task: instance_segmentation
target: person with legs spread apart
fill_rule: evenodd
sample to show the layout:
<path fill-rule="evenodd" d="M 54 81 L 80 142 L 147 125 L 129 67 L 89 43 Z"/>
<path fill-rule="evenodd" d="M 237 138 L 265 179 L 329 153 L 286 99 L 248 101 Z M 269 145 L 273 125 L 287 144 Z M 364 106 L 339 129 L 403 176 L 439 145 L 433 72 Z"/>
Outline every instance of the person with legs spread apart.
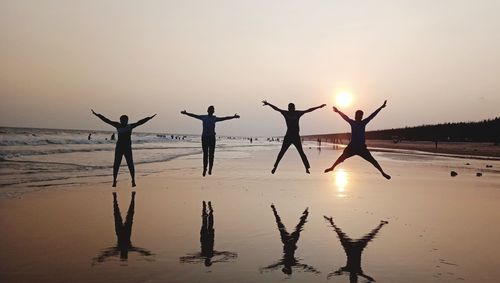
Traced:
<path fill-rule="evenodd" d="M 103 121 L 108 124 L 116 128 L 118 134 L 118 138 L 116 143 L 115 152 L 114 164 L 113 169 L 113 187 L 116 187 L 117 181 L 117 177 L 122 158 L 124 155 L 126 160 L 130 173 L 132 180 L 132 187 L 136 187 L 135 178 L 135 172 L 132 154 L 131 135 L 134 128 L 141 125 L 145 123 L 151 119 L 156 116 L 156 114 L 152 116 L 142 119 L 135 123 L 128 124 L 128 116 L 124 115 L 120 116 L 120 122 L 112 121 L 102 115 L 97 113 L 92 110 L 92 113 L 98 117 Z"/>
<path fill-rule="evenodd" d="M 236 118 L 240 118 L 240 116 L 236 114 L 232 116 L 222 117 L 216 117 L 214 114 L 215 111 L 214 106 L 209 106 L 207 110 L 208 115 L 198 115 L 190 113 L 185 110 L 181 111 L 181 115 L 182 114 L 201 120 L 203 124 L 202 139 L 203 159 L 203 171 L 202 175 L 206 177 L 207 168 L 208 164 L 208 174 L 211 175 L 213 167 L 215 146 L 216 142 L 215 123 L 222 121 Z"/>
<path fill-rule="evenodd" d="M 380 107 L 369 116 L 363 120 L 363 111 L 357 110 L 355 114 L 355 120 L 350 119 L 350 118 L 335 107 L 333 107 L 333 110 L 338 113 L 344 120 L 350 124 L 351 128 L 351 140 L 347 147 L 344 150 L 342 154 L 335 162 L 332 166 L 324 171 L 326 173 L 334 170 L 334 168 L 348 158 L 356 155 L 360 156 L 369 162 L 380 171 L 381 174 L 387 179 L 391 179 L 391 176 L 385 173 L 377 161 L 376 161 L 367 148 L 365 141 L 365 128 L 368 123 L 379 113 L 381 109 L 386 107 L 387 99 L 381 107 Z"/>
<path fill-rule="evenodd" d="M 277 168 L 280 161 L 287 150 L 292 143 L 295 146 L 300 155 L 306 170 L 306 173 L 310 174 L 309 173 L 310 166 L 302 147 L 301 138 L 299 132 L 299 121 L 300 117 L 306 113 L 310 112 L 323 107 L 327 105 L 325 104 L 305 110 L 296 110 L 294 103 L 289 103 L 288 107 L 288 111 L 283 110 L 278 108 L 265 100 L 262 100 L 263 106 L 269 106 L 273 109 L 279 112 L 284 116 L 287 126 L 287 131 L 283 140 L 282 148 L 279 153 L 271 173 L 274 174 Z"/>

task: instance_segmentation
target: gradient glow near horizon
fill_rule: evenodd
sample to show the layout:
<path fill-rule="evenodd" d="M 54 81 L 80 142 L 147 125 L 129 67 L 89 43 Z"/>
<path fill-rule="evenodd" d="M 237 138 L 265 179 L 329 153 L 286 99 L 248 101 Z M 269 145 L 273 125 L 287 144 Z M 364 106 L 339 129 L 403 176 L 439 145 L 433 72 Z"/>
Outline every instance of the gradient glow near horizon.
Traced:
<path fill-rule="evenodd" d="M 91 108 L 113 119 L 127 113 L 132 121 L 158 112 L 157 117 L 139 130 L 178 133 L 201 133 L 201 123 L 178 113 L 183 110 L 204 115 L 209 105 L 214 105 L 218 116 L 240 114 L 242 119 L 223 122 L 217 126 L 217 133 L 224 135 L 282 135 L 286 131 L 283 117 L 260 103 L 263 98 L 285 110 L 289 102 L 294 102 L 299 110 L 327 103 L 326 107 L 304 116 L 301 121 L 301 133 L 306 134 L 350 131 L 348 125 L 332 110 L 334 93 L 346 88 L 356 96 L 350 105 L 338 108 L 350 116 L 359 108 L 368 114 L 388 99 L 387 107 L 368 125 L 368 130 L 454 121 L 475 121 L 500 115 L 500 38 L 499 1 L 402 1 L 237 1 L 90 1 L 0 1 L 0 125 L 55 128 L 110 129 L 90 114 Z"/>

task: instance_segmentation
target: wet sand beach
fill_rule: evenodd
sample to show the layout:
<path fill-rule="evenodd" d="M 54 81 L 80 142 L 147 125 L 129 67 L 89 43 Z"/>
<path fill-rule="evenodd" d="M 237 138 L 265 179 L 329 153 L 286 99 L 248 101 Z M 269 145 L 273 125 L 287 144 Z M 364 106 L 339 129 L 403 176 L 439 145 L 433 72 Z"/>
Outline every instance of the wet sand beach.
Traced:
<path fill-rule="evenodd" d="M 300 158 L 294 148 L 288 152 L 274 176 L 270 172 L 278 150 L 274 147 L 268 150 L 239 150 L 235 152 L 216 152 L 214 175 L 203 178 L 201 174 L 201 155 L 188 155 L 166 162 L 139 165 L 135 198 L 133 203 L 128 173 L 124 167 L 119 176 L 117 189 L 111 188 L 111 176 L 90 178 L 82 184 L 67 186 L 45 187 L 37 191 L 0 199 L 0 282 L 276 282 L 286 279 L 292 282 L 368 282 L 372 279 L 378 282 L 498 282 L 500 275 L 498 268 L 500 251 L 498 217 L 500 213 L 500 161 L 494 161 L 375 151 L 374 156 L 393 178 L 387 181 L 369 164 L 358 157 L 350 158 L 329 175 L 322 172 L 342 153 L 326 144 L 320 151 L 313 144 L 304 148 L 312 164 L 311 175 L 305 174 Z M 298 236 L 294 245 L 284 245 L 278 227 L 284 227 L 290 236 Z M 331 217 L 337 231 L 323 217 Z M 455 177 L 450 177 L 451 169 L 460 173 Z M 282 226 L 271 208 L 273 203 Z M 476 177 L 476 172 L 483 172 L 483 177 Z M 295 228 L 306 217 L 299 230 Z M 112 193 L 117 192 L 116 203 Z M 207 207 L 202 213 L 204 200 Z M 209 211 L 209 200 L 213 211 Z"/>

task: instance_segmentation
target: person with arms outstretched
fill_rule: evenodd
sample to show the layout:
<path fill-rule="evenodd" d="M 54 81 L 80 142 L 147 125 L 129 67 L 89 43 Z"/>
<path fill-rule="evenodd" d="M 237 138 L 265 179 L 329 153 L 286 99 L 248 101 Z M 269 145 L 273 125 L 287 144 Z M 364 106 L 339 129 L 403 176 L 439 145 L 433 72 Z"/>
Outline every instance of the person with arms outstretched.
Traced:
<path fill-rule="evenodd" d="M 326 104 L 304 110 L 296 110 L 294 103 L 289 103 L 288 107 L 288 111 L 280 109 L 265 100 L 262 100 L 263 106 L 269 106 L 276 111 L 280 112 L 284 116 L 287 126 L 287 131 L 283 140 L 282 147 L 278 155 L 275 163 L 271 173 L 274 174 L 277 168 L 279 163 L 283 156 L 292 143 L 295 146 L 300 155 L 304 165 L 307 173 L 309 174 L 310 165 L 304 152 L 302 147 L 301 138 L 299 132 L 299 120 L 301 116 L 305 114 L 326 106 Z"/>
<path fill-rule="evenodd" d="M 120 122 L 112 121 L 104 116 L 93 111 L 92 109 L 92 113 L 106 123 L 116 128 L 118 134 L 118 138 L 116 143 L 113 170 L 113 187 L 116 187 L 117 181 L 117 177 L 119 168 L 124 155 L 129 169 L 132 180 L 132 187 L 136 187 L 135 178 L 135 172 L 132 154 L 131 134 L 133 129 L 145 123 L 157 115 L 155 114 L 152 116 L 144 118 L 135 123 L 128 124 L 128 116 L 123 114 L 120 118 Z"/>
<path fill-rule="evenodd" d="M 369 116 L 363 120 L 363 111 L 359 110 L 355 111 L 355 120 L 350 119 L 350 118 L 339 110 L 334 106 L 333 108 L 334 112 L 337 112 L 346 122 L 350 124 L 351 128 L 351 140 L 347 147 L 344 150 L 342 154 L 335 162 L 330 168 L 325 169 L 325 173 L 333 171 L 336 166 L 345 160 L 355 155 L 359 155 L 360 156 L 371 163 L 375 167 L 379 170 L 382 175 L 387 179 L 391 179 L 391 176 L 385 173 L 377 161 L 376 161 L 367 148 L 365 141 L 365 127 L 382 109 L 386 107 L 387 100 L 385 100 L 383 104 Z"/>
<path fill-rule="evenodd" d="M 214 114 L 215 110 L 214 106 L 209 106 L 207 110 L 208 115 L 198 115 L 190 113 L 185 110 L 181 111 L 181 115 L 182 114 L 201 120 L 203 124 L 202 138 L 203 160 L 203 171 L 202 175 L 206 177 L 207 167 L 208 164 L 208 174 L 211 175 L 212 173 L 214 158 L 215 146 L 216 142 L 215 123 L 218 122 L 237 118 L 238 119 L 241 117 L 235 113 L 233 116 L 221 117 L 216 117 Z"/>

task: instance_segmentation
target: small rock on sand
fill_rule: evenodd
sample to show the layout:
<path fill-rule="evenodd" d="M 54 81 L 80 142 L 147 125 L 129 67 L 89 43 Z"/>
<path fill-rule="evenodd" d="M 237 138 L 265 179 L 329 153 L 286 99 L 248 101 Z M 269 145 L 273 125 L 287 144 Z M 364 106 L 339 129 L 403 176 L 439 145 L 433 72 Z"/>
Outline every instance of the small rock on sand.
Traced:
<path fill-rule="evenodd" d="M 482 173 L 478 172 L 476 174 L 477 177 L 481 177 L 482 175 Z"/>
<path fill-rule="evenodd" d="M 458 173 L 454 171 L 451 171 L 450 174 L 453 178 L 454 177 L 458 175 Z"/>

